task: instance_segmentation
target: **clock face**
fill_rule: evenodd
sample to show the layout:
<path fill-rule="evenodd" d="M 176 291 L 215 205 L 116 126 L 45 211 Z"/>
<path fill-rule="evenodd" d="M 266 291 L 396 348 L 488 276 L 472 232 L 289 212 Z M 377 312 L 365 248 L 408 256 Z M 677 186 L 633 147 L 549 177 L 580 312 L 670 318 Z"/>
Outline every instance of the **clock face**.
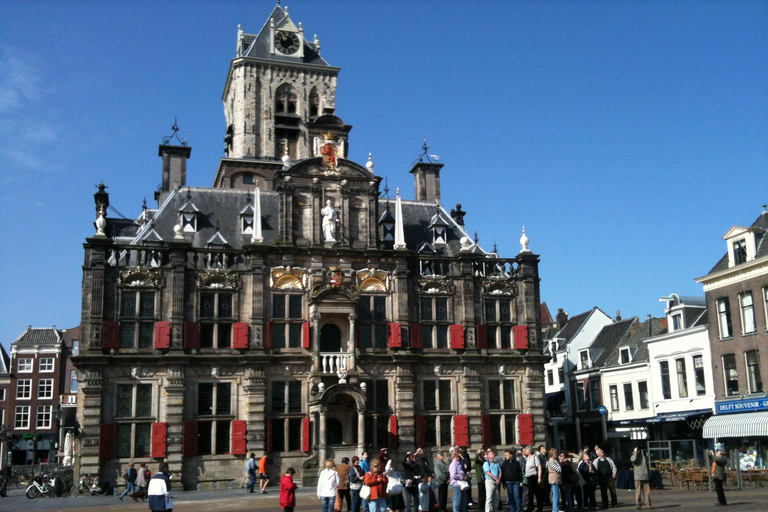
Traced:
<path fill-rule="evenodd" d="M 300 41 L 296 33 L 280 31 L 275 34 L 275 46 L 278 51 L 286 55 L 291 55 L 297 52 L 299 49 Z"/>

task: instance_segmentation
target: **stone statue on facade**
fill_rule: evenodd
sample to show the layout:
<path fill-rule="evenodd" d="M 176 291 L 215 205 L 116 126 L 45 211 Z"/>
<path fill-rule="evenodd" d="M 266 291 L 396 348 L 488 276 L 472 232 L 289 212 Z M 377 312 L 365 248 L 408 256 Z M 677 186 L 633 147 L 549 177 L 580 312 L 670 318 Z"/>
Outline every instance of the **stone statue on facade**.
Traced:
<path fill-rule="evenodd" d="M 326 206 L 320 211 L 323 217 L 322 224 L 324 239 L 327 242 L 335 242 L 336 225 L 338 224 L 338 211 L 332 205 L 331 200 L 326 200 Z"/>

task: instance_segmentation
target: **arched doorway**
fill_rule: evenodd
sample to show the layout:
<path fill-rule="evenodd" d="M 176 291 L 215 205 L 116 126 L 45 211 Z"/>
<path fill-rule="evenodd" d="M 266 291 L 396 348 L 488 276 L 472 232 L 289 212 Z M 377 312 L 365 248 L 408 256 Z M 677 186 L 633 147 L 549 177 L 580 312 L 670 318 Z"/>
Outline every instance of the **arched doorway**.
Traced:
<path fill-rule="evenodd" d="M 320 331 L 320 352 L 337 353 L 341 352 L 341 333 L 338 327 L 332 324 L 324 324 Z"/>

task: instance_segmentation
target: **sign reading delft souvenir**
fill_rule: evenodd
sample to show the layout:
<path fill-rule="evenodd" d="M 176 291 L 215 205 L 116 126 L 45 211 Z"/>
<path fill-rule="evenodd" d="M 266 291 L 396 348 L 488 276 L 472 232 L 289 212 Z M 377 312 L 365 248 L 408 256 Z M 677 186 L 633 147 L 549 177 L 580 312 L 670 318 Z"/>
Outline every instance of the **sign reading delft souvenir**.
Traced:
<path fill-rule="evenodd" d="M 733 401 L 728 401 L 716 402 L 716 414 L 724 414 L 748 412 L 763 411 L 768 411 L 768 398 L 760 398 L 756 399 L 748 399 Z"/>

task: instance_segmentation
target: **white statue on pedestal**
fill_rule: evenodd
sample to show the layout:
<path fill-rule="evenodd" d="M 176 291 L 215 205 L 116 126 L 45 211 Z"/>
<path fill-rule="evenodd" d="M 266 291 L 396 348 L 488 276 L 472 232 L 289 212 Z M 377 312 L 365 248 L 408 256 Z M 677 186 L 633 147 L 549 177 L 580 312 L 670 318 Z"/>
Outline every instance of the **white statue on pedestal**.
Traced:
<path fill-rule="evenodd" d="M 331 200 L 326 200 L 326 206 L 320 211 L 323 216 L 322 225 L 324 240 L 327 242 L 336 242 L 335 236 L 336 226 L 338 223 L 338 212 L 332 205 Z"/>

